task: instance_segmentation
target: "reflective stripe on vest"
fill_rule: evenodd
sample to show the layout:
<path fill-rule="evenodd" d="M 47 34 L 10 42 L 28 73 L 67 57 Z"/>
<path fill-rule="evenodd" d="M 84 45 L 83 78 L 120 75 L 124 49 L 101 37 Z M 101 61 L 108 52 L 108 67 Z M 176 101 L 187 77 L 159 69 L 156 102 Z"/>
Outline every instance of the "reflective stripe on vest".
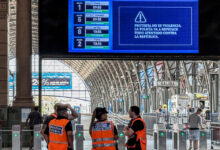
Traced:
<path fill-rule="evenodd" d="M 62 144 L 68 144 L 68 142 L 64 142 L 52 141 L 50 140 L 51 143 L 55 143 Z"/>
<path fill-rule="evenodd" d="M 113 138 L 101 138 L 97 139 L 93 139 L 92 141 L 94 142 L 107 141 L 112 141 L 116 139 Z"/>
<path fill-rule="evenodd" d="M 104 147 L 112 147 L 116 145 L 115 143 L 111 143 L 107 144 L 101 144 L 93 145 L 93 148 Z"/>
<path fill-rule="evenodd" d="M 101 122 L 95 122 L 92 128 L 92 146 L 94 150 L 101 150 L 103 149 L 108 150 L 115 150 L 115 146 L 114 131 L 114 126 L 112 122 L 110 121 L 105 121 Z"/>

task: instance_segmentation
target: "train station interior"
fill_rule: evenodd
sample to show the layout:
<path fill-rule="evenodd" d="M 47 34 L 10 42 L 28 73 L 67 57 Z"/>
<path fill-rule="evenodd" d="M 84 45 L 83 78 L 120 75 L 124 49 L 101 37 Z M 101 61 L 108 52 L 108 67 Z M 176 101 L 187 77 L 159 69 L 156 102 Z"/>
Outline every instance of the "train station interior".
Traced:
<path fill-rule="evenodd" d="M 205 18 L 196 24 L 201 27 L 200 32 L 191 30 L 192 37 L 191 45 L 196 45 L 189 48 L 185 47 L 187 52 L 178 47 L 161 55 L 161 51 L 157 50 L 151 55 L 150 51 L 140 52 L 143 46 L 130 48 L 126 53 L 121 51 L 113 52 L 127 47 L 120 46 L 120 42 L 129 42 L 130 34 L 126 35 L 122 27 L 116 30 L 115 20 L 120 17 L 120 12 L 123 16 L 123 9 L 127 7 L 122 3 L 126 0 L 105 0 L 101 1 L 95 0 L 64 0 L 62 5 L 56 0 L 53 5 L 51 0 L 0 0 L 0 150 L 47 150 L 47 144 L 40 132 L 42 124 L 31 129 L 26 126 L 26 119 L 36 105 L 44 119 L 54 112 L 54 105 L 58 103 L 69 104 L 80 116 L 76 119 L 71 121 L 74 137 L 73 144 L 76 150 L 96 150 L 92 145 L 92 140 L 89 132 L 89 128 L 93 112 L 98 107 L 105 107 L 108 112 L 108 120 L 113 122 L 117 128 L 118 134 L 117 146 L 119 150 L 127 149 L 125 145 L 128 138 L 125 134 L 124 129 L 129 123 L 131 119 L 128 113 L 131 106 L 139 106 L 140 114 L 146 125 L 146 150 L 188 150 L 190 146 L 189 134 L 189 116 L 201 108 L 201 122 L 204 128 L 199 130 L 199 150 L 220 150 L 220 37 L 220 26 L 218 9 L 220 5 L 218 2 L 212 2 L 205 7 L 208 2 L 202 1 L 199 9 L 200 15 Z M 64 6 L 70 9 L 74 4 L 75 16 L 81 17 L 80 4 L 86 5 L 84 13 L 86 25 L 74 26 L 74 32 L 65 37 L 60 34 L 66 30 L 58 27 L 63 27 L 65 23 L 59 21 L 65 19 L 62 12 L 60 16 L 52 13 L 59 13 L 65 9 L 58 8 Z M 145 6 L 138 12 L 137 17 L 133 19 L 135 30 L 142 30 L 138 25 L 144 25 L 152 20 L 146 17 Z M 181 0 L 177 2 L 173 0 L 168 0 L 158 5 L 168 5 L 173 7 L 177 5 L 192 5 L 191 9 L 197 9 L 198 0 Z M 135 41 L 140 37 L 140 41 L 148 40 L 155 42 L 153 38 L 160 36 L 177 42 L 174 37 L 168 38 L 166 34 L 173 36 L 182 32 L 167 32 L 162 35 L 158 34 L 153 37 L 139 35 L 136 31 Z M 149 3 L 152 6 L 158 3 L 153 0 L 137 0 L 137 6 Z M 112 22 L 108 27 L 105 23 L 101 24 L 107 14 L 112 17 L 107 18 Z M 73 41 L 73 46 L 70 50 L 61 49 L 68 47 L 61 45 Z M 115 40 L 118 40 L 114 34 L 121 30 L 123 34 L 119 34 L 119 44 L 114 45 Z M 129 9 L 134 9 L 135 0 L 128 0 Z M 89 21 L 89 17 L 98 13 L 101 17 Z M 31 133 L 33 131 L 33 147 L 29 149 Z M 121 9 L 118 14 L 109 15 L 111 11 L 117 11 L 116 6 Z M 181 26 L 171 27 L 172 30 L 181 30 L 185 24 Z M 81 29 L 85 29 L 85 37 L 80 37 Z M 112 46 L 108 53 L 100 51 Z M 42 7 L 52 5 L 48 12 Z M 85 44 L 85 51 L 77 52 L 83 49 L 80 44 Z M 198 21 L 198 14 L 190 18 Z M 68 31 L 71 31 L 71 23 L 67 23 Z M 44 18 L 42 13 L 53 19 Z M 67 40 L 70 35 L 75 37 L 71 40 Z M 126 10 L 128 17 L 132 11 Z M 74 24 L 79 24 L 75 17 Z M 164 23 L 164 30 L 169 28 Z M 200 39 L 195 44 L 193 39 Z M 57 39 L 65 42 L 56 43 Z M 199 53 L 196 50 L 199 42 Z M 194 22 L 191 27 L 197 27 Z M 113 36 L 112 40 L 105 38 Z M 57 12 L 51 8 L 57 8 Z M 182 31 L 188 31 L 188 27 Z M 110 44 L 106 46 L 108 39 Z M 100 50 L 97 55 L 96 49 Z M 177 11 L 188 13 L 182 10 Z M 58 34 L 54 34 L 57 29 Z M 105 29 L 109 30 L 107 34 Z M 159 46 L 162 48 L 167 46 Z"/>

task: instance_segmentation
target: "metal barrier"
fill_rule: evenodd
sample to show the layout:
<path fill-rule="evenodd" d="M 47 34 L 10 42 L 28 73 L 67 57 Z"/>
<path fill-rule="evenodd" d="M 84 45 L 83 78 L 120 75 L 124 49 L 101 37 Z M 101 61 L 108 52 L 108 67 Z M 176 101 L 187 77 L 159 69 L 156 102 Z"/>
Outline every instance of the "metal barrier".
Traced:
<path fill-rule="evenodd" d="M 33 142 L 34 146 L 34 148 L 33 146 L 34 150 L 40 150 L 41 148 L 41 137 L 40 133 L 41 125 L 39 124 L 40 125 L 35 125 L 34 128 L 34 132 L 33 139 L 34 137 L 33 141 L 35 142 Z"/>
<path fill-rule="evenodd" d="M 115 121 L 117 121 L 114 123 L 118 124 L 122 124 L 126 126 L 127 126 L 130 120 L 128 120 L 124 118 L 122 118 L 122 116 L 111 112 L 111 114 L 110 112 L 108 116 L 110 120 Z"/>
<path fill-rule="evenodd" d="M 118 149 L 121 150 L 125 148 L 125 136 L 123 131 L 124 129 L 124 125 L 117 125 L 119 139 L 118 140 Z"/>
<path fill-rule="evenodd" d="M 203 130 L 201 132 L 200 130 L 200 135 L 199 148 L 201 150 L 207 150 L 207 131 Z"/>
<path fill-rule="evenodd" d="M 13 125 L 12 128 L 12 150 L 21 150 L 21 131 L 20 133 L 21 129 L 21 126 L 19 125 Z"/>
<path fill-rule="evenodd" d="M 155 140 L 154 143 L 155 148 L 159 150 L 166 150 L 166 145 L 167 147 L 166 143 L 167 139 L 167 132 L 166 128 L 164 124 L 155 124 L 154 127 L 154 137 L 155 135 L 154 140 Z"/>
<path fill-rule="evenodd" d="M 76 127 L 75 136 L 75 140 L 76 150 L 83 150 L 84 146 L 83 148 L 84 137 L 83 130 L 83 125 L 76 125 L 75 129 Z"/>
<path fill-rule="evenodd" d="M 176 150 L 186 150 L 187 148 L 187 132 L 184 130 L 181 130 L 173 132 L 173 149 Z"/>
<path fill-rule="evenodd" d="M 154 149 L 159 150 L 185 150 L 190 147 L 189 146 L 188 130 L 183 130 L 183 128 L 180 128 L 177 130 L 166 130 L 163 124 L 159 124 L 156 131 L 156 129 L 155 128 L 154 132 L 152 130 L 147 130 L 147 143 L 147 149 L 152 150 Z M 5 133 L 7 133 L 12 139 L 12 150 L 20 150 L 21 148 L 22 142 L 21 138 L 22 140 L 28 131 L 29 132 L 32 130 L 21 130 L 21 128 L 18 124 L 18 126 L 13 126 L 12 130 L 0 130 L 0 133 L 4 134 L 3 136 L 3 140 L 6 140 L 4 132 Z M 219 145 L 220 141 L 219 139 L 215 139 L 215 143 L 213 143 L 213 137 L 214 136 L 209 133 L 216 131 L 216 127 L 215 129 L 203 130 L 200 131 L 200 139 L 199 144 L 200 150 L 207 150 L 211 149 L 211 145 L 216 150 L 220 149 Z M 76 127 L 74 144 L 76 149 L 76 150 L 91 149 L 92 142 L 90 138 L 87 137 L 87 141 L 85 143 L 84 140 L 84 135 L 90 136 L 88 134 L 88 128 L 87 130 L 83 130 L 83 126 L 81 125 L 77 125 Z M 123 132 L 124 126 L 122 125 L 117 125 L 119 138 L 118 141 L 118 146 L 119 150 L 124 150 L 126 149 L 124 145 L 126 137 Z M 38 127 L 34 127 L 34 150 L 38 150 L 42 149 L 42 150 L 46 149 L 46 148 L 45 144 L 43 149 L 40 146 L 42 142 L 40 138 L 41 136 L 39 133 L 39 124 Z M 167 133 L 171 132 L 172 131 L 173 133 L 172 139 L 167 138 L 169 137 Z M 220 134 L 215 134 L 215 136 L 220 136 Z M 148 133 L 152 133 L 153 132 L 154 136 Z"/>

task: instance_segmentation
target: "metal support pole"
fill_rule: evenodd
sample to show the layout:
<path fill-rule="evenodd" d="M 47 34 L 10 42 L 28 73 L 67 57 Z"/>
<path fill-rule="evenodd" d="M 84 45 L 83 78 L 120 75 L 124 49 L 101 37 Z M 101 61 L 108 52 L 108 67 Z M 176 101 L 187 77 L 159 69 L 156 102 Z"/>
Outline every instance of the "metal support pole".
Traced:
<path fill-rule="evenodd" d="M 197 91 L 197 83 L 196 80 L 197 82 L 196 77 L 196 64 L 194 61 L 192 64 L 192 93 L 196 93 Z"/>
<path fill-rule="evenodd" d="M 169 126 L 169 114 L 168 107 L 169 95 L 168 91 L 169 87 L 166 87 L 165 90 L 165 103 L 167 107 L 166 110 L 167 115 L 166 113 L 167 116 L 166 121 Z"/>
<path fill-rule="evenodd" d="M 180 74 L 180 62 L 178 61 L 176 61 L 176 80 L 180 81 L 179 80 Z M 177 94 L 181 94 L 180 91 L 180 86 L 181 84 L 178 85 Z"/>
<path fill-rule="evenodd" d="M 38 96 L 39 102 L 38 100 L 39 104 L 39 110 L 41 114 L 42 112 L 42 108 L 41 110 L 42 106 L 42 59 L 40 55 L 39 57 L 39 98 Z"/>

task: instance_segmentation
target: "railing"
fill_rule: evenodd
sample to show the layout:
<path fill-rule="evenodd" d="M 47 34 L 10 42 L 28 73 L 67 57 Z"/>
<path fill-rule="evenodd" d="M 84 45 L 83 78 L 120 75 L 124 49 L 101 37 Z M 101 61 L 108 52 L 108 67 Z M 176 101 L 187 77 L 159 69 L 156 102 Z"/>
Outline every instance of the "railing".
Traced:
<path fill-rule="evenodd" d="M 112 113 L 109 113 L 108 117 L 110 117 L 108 118 L 116 124 L 121 124 L 127 126 L 129 122 L 129 120 L 122 117 L 124 116 L 120 115 L 110 112 Z"/>

